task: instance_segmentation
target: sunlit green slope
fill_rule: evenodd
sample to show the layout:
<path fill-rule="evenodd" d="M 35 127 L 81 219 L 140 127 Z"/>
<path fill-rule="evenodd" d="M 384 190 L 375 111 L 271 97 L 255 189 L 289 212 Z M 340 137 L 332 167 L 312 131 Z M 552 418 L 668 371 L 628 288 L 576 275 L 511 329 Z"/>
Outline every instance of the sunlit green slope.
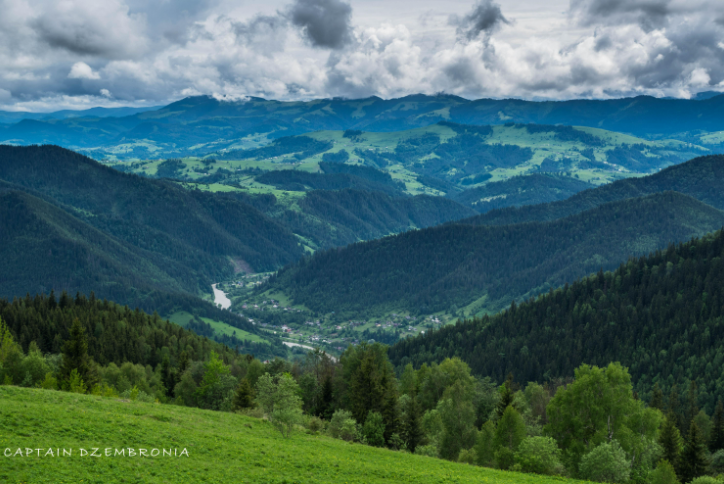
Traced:
<path fill-rule="evenodd" d="M 356 444 L 317 435 L 309 435 L 300 430 L 285 438 L 264 421 L 239 415 L 166 405 L 138 403 L 98 397 L 16 387 L 0 386 L 0 451 L 12 454 L 19 449 L 33 449 L 33 455 L 9 457 L 0 454 L 0 481 L 6 483 L 174 483 L 217 483 L 292 484 L 342 483 L 357 484 L 390 483 L 483 483 L 496 484 L 581 482 L 565 479 L 498 471 Z M 104 457 L 105 449 L 145 449 L 149 453 L 154 449 L 176 449 L 177 455 L 186 449 L 189 457 L 127 457 Z M 50 449 L 73 449 L 70 457 L 42 457 Z M 102 457 L 79 456 L 81 447 L 89 451 L 97 447 Z"/>

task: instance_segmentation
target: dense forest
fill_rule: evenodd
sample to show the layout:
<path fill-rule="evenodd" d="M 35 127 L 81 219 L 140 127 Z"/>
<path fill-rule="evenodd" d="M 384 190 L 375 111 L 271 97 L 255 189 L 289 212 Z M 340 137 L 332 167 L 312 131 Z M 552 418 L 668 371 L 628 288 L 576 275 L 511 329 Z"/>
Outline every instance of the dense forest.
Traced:
<path fill-rule="evenodd" d="M 673 402 L 683 398 L 692 381 L 699 387 L 697 404 L 711 413 L 718 399 L 724 392 L 724 375 L 722 369 L 724 353 L 724 230 L 701 238 L 660 250 L 645 257 L 632 258 L 613 272 L 602 271 L 520 305 L 512 304 L 509 309 L 499 314 L 461 322 L 421 336 L 401 341 L 390 349 L 391 360 L 401 367 L 410 362 L 417 366 L 455 356 L 469 363 L 475 374 L 489 376 L 500 381 L 511 371 L 521 381 L 543 381 L 567 376 L 582 363 L 603 365 L 610 361 L 619 361 L 629 368 L 639 394 L 649 400 L 657 387 Z"/>
<path fill-rule="evenodd" d="M 534 174 L 517 176 L 503 181 L 493 182 L 452 195 L 450 198 L 472 208 L 481 213 L 485 213 L 492 210 L 507 207 L 518 207 L 526 205 L 537 205 L 566 199 L 581 191 L 593 188 L 592 184 L 561 174 Z"/>
<path fill-rule="evenodd" d="M 295 191 L 320 190 L 337 190 L 349 188 L 370 191 L 378 191 L 391 196 L 405 196 L 404 185 L 391 179 L 387 180 L 373 180 L 349 173 L 315 173 L 293 170 L 279 170 L 265 173 L 256 177 L 256 182 L 275 187 L 282 190 Z"/>
<path fill-rule="evenodd" d="M 713 155 L 696 158 L 684 163 L 667 168 L 655 174 L 639 178 L 629 178 L 578 193 L 565 200 L 544 204 L 516 208 L 512 207 L 491 211 L 464 221 L 466 223 L 478 225 L 504 225 L 536 221 L 549 221 L 559 219 L 599 206 L 604 203 L 643 196 L 668 190 L 672 190 L 686 194 L 718 209 L 724 209 L 724 193 L 721 189 L 721 184 L 724 179 L 724 155 Z"/>
<path fill-rule="evenodd" d="M 536 295 L 602 268 L 611 270 L 630 255 L 640 255 L 724 227 L 724 213 L 687 196 L 672 191 L 647 197 L 614 202 L 558 221 L 494 227 L 455 224 L 404 233 L 396 236 L 317 253 L 283 269 L 259 290 L 273 289 L 280 290 L 293 297 L 294 302 L 316 311 L 356 314 L 374 314 L 403 307 L 415 314 L 427 314 L 439 311 L 453 311 L 479 300 L 476 310 L 496 310 L 509 304 L 511 300 Z"/>
<path fill-rule="evenodd" d="M 396 374 L 384 345 L 364 343 L 348 347 L 337 361 L 317 349 L 292 362 L 276 359 L 265 362 L 206 340 L 168 322 L 91 297 L 62 295 L 59 300 L 44 296 L 0 303 L 0 383 L 121 399 L 130 405 L 142 402 L 176 404 L 263 418 L 286 438 L 302 426 L 309 433 L 469 464 L 535 474 L 560 475 L 611 483 L 686 482 L 721 471 L 724 464 L 724 406 L 719 398 L 714 414 L 698 407 L 700 393 L 693 381 L 686 390 L 684 404 L 680 404 L 674 391 L 666 402 L 658 386 L 647 406 L 634 391 L 629 370 L 616 362 L 603 366 L 579 365 L 571 377 L 521 385 L 510 373 L 500 385 L 488 377 L 476 377 L 468 364 L 456 357 L 415 367 L 409 363 Z"/>

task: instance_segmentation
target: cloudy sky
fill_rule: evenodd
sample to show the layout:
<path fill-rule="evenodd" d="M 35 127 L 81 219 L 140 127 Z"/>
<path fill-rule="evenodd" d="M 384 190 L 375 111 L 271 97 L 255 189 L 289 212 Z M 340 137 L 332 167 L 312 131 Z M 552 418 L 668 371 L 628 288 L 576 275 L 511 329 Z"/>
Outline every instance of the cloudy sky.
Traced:
<path fill-rule="evenodd" d="M 41 111 L 98 106 L 159 105 L 191 95 L 206 94 L 232 99 L 250 96 L 289 100 L 339 96 L 353 98 L 375 95 L 388 99 L 414 93 L 450 93 L 473 99 L 482 97 L 536 99 L 607 98 L 641 94 L 687 97 L 700 91 L 724 90 L 724 0 L 267 0 L 263 2 L 243 0 L 0 0 L 0 109 Z"/>

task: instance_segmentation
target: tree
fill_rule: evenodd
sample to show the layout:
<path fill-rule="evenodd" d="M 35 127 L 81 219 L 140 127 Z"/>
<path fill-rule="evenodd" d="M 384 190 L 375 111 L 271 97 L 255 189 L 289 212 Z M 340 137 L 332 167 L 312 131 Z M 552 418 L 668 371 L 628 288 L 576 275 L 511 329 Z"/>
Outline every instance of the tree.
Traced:
<path fill-rule="evenodd" d="M 706 445 L 701 431 L 695 421 L 692 419 L 689 429 L 680 461 L 679 472 L 682 482 L 687 483 L 700 476 L 704 475 L 707 469 L 708 464 L 708 459 L 706 453 Z"/>
<path fill-rule="evenodd" d="M 599 482 L 614 483 L 624 483 L 628 481 L 630 476 L 631 471 L 630 462 L 627 460 L 625 452 L 615 440 L 604 443 L 596 447 L 590 452 L 582 457 L 579 468 L 579 474 L 581 478 Z"/>
<path fill-rule="evenodd" d="M 482 425 L 481 429 L 477 436 L 475 447 L 477 462 L 478 465 L 488 467 L 492 467 L 494 464 L 495 444 L 495 427 L 493 422 L 489 421 Z"/>
<path fill-rule="evenodd" d="M 649 484 L 680 484 L 673 465 L 666 460 L 661 460 L 653 471 L 649 474 Z"/>
<path fill-rule="evenodd" d="M 509 374 L 508 377 L 504 383 L 500 388 L 499 392 L 500 394 L 500 398 L 496 406 L 496 416 L 498 420 L 501 418 L 508 407 L 513 404 L 514 396 L 511 386 L 512 386 L 512 374 Z"/>
<path fill-rule="evenodd" d="M 599 445 L 633 433 L 627 426 L 629 416 L 638 414 L 640 402 L 634 401 L 630 376 L 627 370 L 618 363 L 611 363 L 607 368 L 600 368 L 583 364 L 575 372 L 575 381 L 565 388 L 560 388 L 548 406 L 547 411 L 549 421 L 545 428 L 546 434 L 555 438 L 562 451 L 562 458 L 566 467 L 574 473 L 578 472 L 578 464 L 583 456 Z M 655 429 L 646 429 L 645 434 L 655 433 Z"/>
<path fill-rule="evenodd" d="M 713 453 L 724 448 L 724 405 L 721 399 L 719 399 L 714 412 L 709 447 L 710 451 Z"/>
<path fill-rule="evenodd" d="M 409 452 L 414 453 L 417 446 L 423 442 L 424 436 L 423 430 L 421 426 L 421 422 L 420 407 L 414 394 L 406 395 L 403 408 L 403 415 L 401 429 L 401 437 Z"/>
<path fill-rule="evenodd" d="M 289 436 L 295 424 L 301 421 L 302 413 L 302 401 L 298 395 L 300 390 L 298 385 L 292 376 L 287 372 L 273 377 L 268 373 L 261 376 L 256 384 L 257 401 L 261 406 L 271 422 L 285 437 Z"/>
<path fill-rule="evenodd" d="M 249 378 L 242 378 L 236 390 L 233 404 L 235 409 L 244 409 L 253 407 L 254 403 L 254 391 L 248 379 Z"/>
<path fill-rule="evenodd" d="M 685 410 L 684 412 L 683 429 L 689 429 L 691 423 L 699 412 L 698 401 L 698 387 L 695 380 L 691 380 L 687 394 L 687 398 Z"/>
<path fill-rule="evenodd" d="M 70 339 L 64 344 L 63 351 L 63 358 L 60 373 L 61 380 L 65 382 L 64 386 L 68 387 L 71 374 L 73 370 L 77 370 L 78 376 L 82 379 L 86 386 L 91 386 L 94 380 L 91 376 L 91 368 L 88 353 L 88 344 L 84 328 L 78 319 L 75 319 L 70 330 Z"/>
<path fill-rule="evenodd" d="M 526 426 L 523 418 L 517 410 L 511 405 L 506 408 L 496 427 L 494 441 L 494 447 L 497 449 L 504 447 L 513 452 L 517 451 L 519 446 L 526 436 Z"/>
<path fill-rule="evenodd" d="M 202 381 L 197 390 L 196 395 L 198 404 L 202 407 L 217 410 L 221 409 L 225 404 L 225 410 L 230 410 L 234 390 L 237 384 L 236 380 L 231 374 L 230 368 L 221 360 L 216 352 L 212 351 L 209 359 L 204 365 L 204 375 Z"/>
<path fill-rule="evenodd" d="M 520 444 L 516 453 L 515 458 L 516 463 L 520 465 L 523 471 L 532 473 L 550 475 L 560 473 L 562 469 L 562 465 L 560 461 L 560 451 L 554 439 L 547 437 L 526 437 Z"/>
<path fill-rule="evenodd" d="M 451 387 L 447 389 L 438 404 L 437 409 L 442 421 L 444 429 L 439 449 L 441 457 L 451 460 L 456 461 L 461 449 L 467 449 L 473 446 L 475 442 L 475 411 L 472 401 L 471 389 L 467 387 L 460 381 L 456 381 Z"/>
<path fill-rule="evenodd" d="M 683 445 L 683 441 L 676 423 L 676 417 L 670 412 L 666 417 L 659 436 L 659 442 L 662 448 L 663 453 L 662 458 L 668 462 L 676 468 L 679 466 L 679 461 Z"/>
<path fill-rule="evenodd" d="M 327 420 L 331 419 L 333 412 L 333 387 L 331 375 L 327 375 L 323 381 L 320 401 L 316 411 L 317 416 Z"/>
<path fill-rule="evenodd" d="M 664 410 L 664 404 L 663 393 L 660 387 L 658 381 L 654 385 L 652 392 L 651 400 L 649 404 L 649 407 L 658 409 L 662 411 Z"/>
<path fill-rule="evenodd" d="M 381 447 L 385 445 L 385 426 L 383 418 L 380 413 L 370 411 L 362 428 L 362 433 L 367 442 L 370 446 Z"/>

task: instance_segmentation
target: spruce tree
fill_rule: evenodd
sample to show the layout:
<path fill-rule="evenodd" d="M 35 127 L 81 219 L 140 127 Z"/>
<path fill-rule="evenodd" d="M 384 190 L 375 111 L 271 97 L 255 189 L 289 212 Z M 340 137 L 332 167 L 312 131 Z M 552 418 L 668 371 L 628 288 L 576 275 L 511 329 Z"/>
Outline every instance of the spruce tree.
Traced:
<path fill-rule="evenodd" d="M 670 412 L 666 417 L 659 436 L 659 442 L 662 448 L 663 453 L 662 458 L 667 461 L 676 468 L 678 468 L 683 442 L 679 431 L 676 424 L 676 418 L 674 414 Z"/>
<path fill-rule="evenodd" d="M 322 392 L 321 399 L 316 412 L 318 416 L 326 420 L 330 420 L 333 413 L 333 388 L 331 376 L 327 375 L 324 380 L 322 386 Z"/>
<path fill-rule="evenodd" d="M 497 420 L 501 419 L 507 407 L 513 404 L 514 394 L 512 390 L 512 374 L 509 374 L 505 382 L 502 386 L 500 390 L 500 399 L 497 403 L 495 413 L 496 411 Z"/>
<path fill-rule="evenodd" d="M 713 423 L 709 445 L 709 448 L 712 453 L 724 448 L 724 405 L 721 399 L 719 399 L 713 417 Z"/>
<path fill-rule="evenodd" d="M 69 381 L 72 371 L 77 370 L 78 375 L 86 385 L 86 387 L 90 387 L 92 382 L 91 369 L 88 353 L 88 344 L 84 328 L 77 318 L 73 323 L 70 332 L 70 339 L 64 344 L 63 351 L 62 362 L 60 370 L 60 374 L 63 381 Z"/>
<path fill-rule="evenodd" d="M 686 406 L 684 410 L 684 415 L 683 428 L 689 430 L 691 423 L 698 413 L 699 412 L 698 403 L 698 388 L 696 383 L 693 379 L 690 383 L 689 388 L 687 393 L 687 397 Z"/>
<path fill-rule="evenodd" d="M 409 452 L 414 453 L 417 446 L 421 444 L 424 437 L 424 433 L 421 426 L 420 411 L 420 407 L 414 394 L 408 395 L 404 410 L 405 413 L 402 424 L 402 434 L 401 436 L 406 445 Z"/>
<path fill-rule="evenodd" d="M 694 420 L 692 419 L 684 448 L 681 456 L 679 473 L 683 483 L 689 482 L 698 477 L 706 473 L 708 465 L 708 460 L 706 452 L 706 445 L 700 429 Z"/>
<path fill-rule="evenodd" d="M 254 403 L 254 392 L 248 379 L 247 378 L 243 378 L 237 387 L 233 403 L 235 409 L 242 409 L 249 408 L 253 407 Z"/>
<path fill-rule="evenodd" d="M 652 394 L 650 403 L 649 407 L 658 409 L 662 411 L 664 410 L 663 393 L 657 381 L 652 390 Z"/>

